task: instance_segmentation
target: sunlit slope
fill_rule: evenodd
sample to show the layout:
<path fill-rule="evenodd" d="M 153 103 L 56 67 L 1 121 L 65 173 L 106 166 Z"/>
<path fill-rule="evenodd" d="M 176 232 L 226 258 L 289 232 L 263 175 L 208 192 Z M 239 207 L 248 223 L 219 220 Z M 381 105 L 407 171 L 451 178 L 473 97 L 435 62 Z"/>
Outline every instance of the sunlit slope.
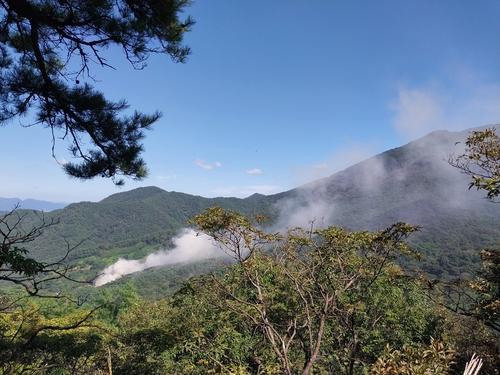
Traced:
<path fill-rule="evenodd" d="M 403 221 L 421 226 L 421 231 L 412 238 L 412 242 L 424 255 L 422 262 L 424 268 L 436 275 L 446 274 L 453 275 L 470 271 L 477 262 L 477 255 L 480 248 L 500 245 L 500 206 L 484 199 L 484 193 L 468 189 L 469 179 L 447 163 L 450 156 L 461 152 L 468 132 L 455 132 L 437 131 L 406 145 L 383 153 L 328 177 L 287 193 L 287 201 L 293 203 L 281 205 L 287 209 L 282 217 L 290 217 L 292 212 L 304 212 L 304 216 L 295 214 L 298 218 L 318 215 L 317 221 L 340 225 L 355 229 L 380 229 L 397 221 Z M 319 207 L 329 207 L 326 211 L 314 212 L 320 201 Z M 323 213 L 326 218 L 319 217 Z"/>
<path fill-rule="evenodd" d="M 149 187 L 116 194 L 96 203 L 84 202 L 75 204 L 46 215 L 46 219 L 57 218 L 60 224 L 50 229 L 37 241 L 33 250 L 37 257 L 44 259 L 53 258 L 63 253 L 66 241 L 72 244 L 84 241 L 71 257 L 90 273 L 96 273 L 119 257 L 132 259 L 139 258 L 161 247 L 168 246 L 170 240 L 187 222 L 191 217 L 208 207 L 216 205 L 235 210 L 247 215 L 265 214 L 272 218 L 271 227 L 275 230 L 297 225 L 306 225 L 312 220 L 318 225 L 335 224 L 354 229 L 380 229 L 396 221 L 403 221 L 422 226 L 421 232 L 412 238 L 412 243 L 425 255 L 421 265 L 428 271 L 438 276 L 451 276 L 471 271 L 476 263 L 480 248 L 500 245 L 500 207 L 482 198 L 482 193 L 468 190 L 468 178 L 447 164 L 449 155 L 460 151 L 467 133 L 435 132 L 404 146 L 385 152 L 326 178 L 290 191 L 270 196 L 254 195 L 245 199 L 231 198 L 219 198 L 211 199 Z M 157 270 L 141 276 L 156 275 L 154 279 L 162 279 Z M 197 273 L 191 266 L 189 274 Z"/>
<path fill-rule="evenodd" d="M 207 208 L 216 205 L 237 210 L 249 215 L 253 215 L 266 210 L 266 201 L 264 196 L 255 196 L 244 200 L 235 198 L 219 198 L 211 199 L 174 192 L 168 192 L 156 187 L 145 187 L 126 192 L 115 194 L 97 203 L 87 202 L 72 204 L 64 209 L 43 215 L 46 221 L 57 220 L 58 224 L 46 230 L 34 245 L 33 253 L 40 259 L 54 259 L 64 253 L 67 241 L 72 245 L 82 242 L 71 254 L 71 259 L 98 267 L 109 263 L 119 256 L 129 257 L 139 257 L 161 246 L 166 246 L 179 229 L 187 225 L 189 218 Z M 33 214 L 29 217 L 36 222 L 38 216 Z"/>

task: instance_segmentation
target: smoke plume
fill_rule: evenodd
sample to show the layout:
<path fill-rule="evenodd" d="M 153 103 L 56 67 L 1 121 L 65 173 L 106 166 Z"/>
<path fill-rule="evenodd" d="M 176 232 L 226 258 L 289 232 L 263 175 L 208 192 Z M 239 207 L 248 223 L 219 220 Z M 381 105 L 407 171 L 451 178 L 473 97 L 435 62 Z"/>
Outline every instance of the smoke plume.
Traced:
<path fill-rule="evenodd" d="M 121 258 L 113 264 L 107 267 L 95 280 L 94 285 L 98 287 L 118 279 L 126 275 L 142 271 L 149 268 L 157 267 L 181 263 L 192 262 L 223 256 L 224 254 L 213 242 L 207 235 L 195 232 L 194 230 L 185 228 L 173 239 L 173 248 L 169 250 L 161 250 L 151 254 L 140 260 L 128 260 Z"/>

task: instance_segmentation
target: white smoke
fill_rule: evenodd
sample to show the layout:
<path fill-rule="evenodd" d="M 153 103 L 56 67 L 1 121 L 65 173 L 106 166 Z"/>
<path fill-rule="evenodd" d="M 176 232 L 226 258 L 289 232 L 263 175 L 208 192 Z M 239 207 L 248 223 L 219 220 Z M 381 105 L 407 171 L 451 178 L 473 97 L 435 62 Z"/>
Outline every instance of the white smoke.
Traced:
<path fill-rule="evenodd" d="M 169 250 L 161 250 L 151 254 L 140 260 L 128 260 L 121 258 L 113 264 L 104 269 L 94 282 L 94 286 L 98 287 L 118 279 L 126 275 L 142 271 L 149 268 L 157 267 L 181 263 L 191 262 L 223 256 L 224 254 L 214 243 L 210 237 L 204 234 L 198 233 L 191 229 L 184 228 L 173 240 L 173 248 Z"/>

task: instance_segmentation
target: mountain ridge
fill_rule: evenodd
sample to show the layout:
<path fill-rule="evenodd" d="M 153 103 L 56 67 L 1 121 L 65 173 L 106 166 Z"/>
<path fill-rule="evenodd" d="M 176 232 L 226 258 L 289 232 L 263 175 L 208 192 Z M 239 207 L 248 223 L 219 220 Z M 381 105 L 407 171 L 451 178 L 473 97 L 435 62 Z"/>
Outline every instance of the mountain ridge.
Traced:
<path fill-rule="evenodd" d="M 483 199 L 481 192 L 468 190 L 468 178 L 446 163 L 449 153 L 460 151 L 468 131 L 456 132 L 432 132 L 410 143 L 381 153 L 327 177 L 285 192 L 270 195 L 254 194 L 245 198 L 220 197 L 207 198 L 174 191 L 170 192 L 157 187 L 144 187 L 114 194 L 98 202 L 74 203 L 47 216 L 59 218 L 60 223 L 57 227 L 48 229 L 33 247 L 33 254 L 42 260 L 59 256 L 65 239 L 75 242 L 93 238 L 75 251 L 71 259 L 91 269 L 94 275 L 119 258 L 138 259 L 160 248 L 169 247 L 172 239 L 191 217 L 211 206 L 219 206 L 237 211 L 248 216 L 262 214 L 270 216 L 270 230 L 280 230 L 296 226 L 309 226 L 312 220 L 316 226 L 337 225 L 355 230 L 379 230 L 397 221 L 405 221 L 422 227 L 421 231 L 411 238 L 411 243 L 425 256 L 421 266 L 426 271 L 436 275 L 453 277 L 465 272 L 471 272 L 478 263 L 478 253 L 481 248 L 500 244 L 500 213 L 496 206 Z M 156 270 L 133 276 L 138 279 L 171 271 Z M 405 264 L 416 265 L 411 260 Z M 196 266 L 191 265 L 191 275 Z"/>
<path fill-rule="evenodd" d="M 10 198 L 0 197 L 0 211 L 9 211 L 18 206 L 19 208 L 24 209 L 29 209 L 48 212 L 64 208 L 68 205 L 68 203 L 60 202 L 54 202 L 43 200 L 32 199 L 30 198 L 26 199 L 14 198 Z"/>

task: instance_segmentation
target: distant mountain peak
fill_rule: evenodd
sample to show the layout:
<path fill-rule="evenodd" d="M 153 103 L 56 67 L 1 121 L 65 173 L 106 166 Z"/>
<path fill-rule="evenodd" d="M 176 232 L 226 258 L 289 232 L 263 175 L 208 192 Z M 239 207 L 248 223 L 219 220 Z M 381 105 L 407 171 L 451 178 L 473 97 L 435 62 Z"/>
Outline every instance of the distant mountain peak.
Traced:
<path fill-rule="evenodd" d="M 41 200 L 31 199 L 9 198 L 4 198 L 0 197 L 0 211 L 9 211 L 17 206 L 22 209 L 26 209 L 42 211 L 48 212 L 66 207 L 69 204 L 61 202 L 53 202 Z"/>
<path fill-rule="evenodd" d="M 158 187 L 154 186 L 147 186 L 145 187 L 141 187 L 126 191 L 116 193 L 109 196 L 100 201 L 99 203 L 117 203 L 121 201 L 126 201 L 133 200 L 150 197 L 159 194 L 163 194 L 168 192 Z"/>

